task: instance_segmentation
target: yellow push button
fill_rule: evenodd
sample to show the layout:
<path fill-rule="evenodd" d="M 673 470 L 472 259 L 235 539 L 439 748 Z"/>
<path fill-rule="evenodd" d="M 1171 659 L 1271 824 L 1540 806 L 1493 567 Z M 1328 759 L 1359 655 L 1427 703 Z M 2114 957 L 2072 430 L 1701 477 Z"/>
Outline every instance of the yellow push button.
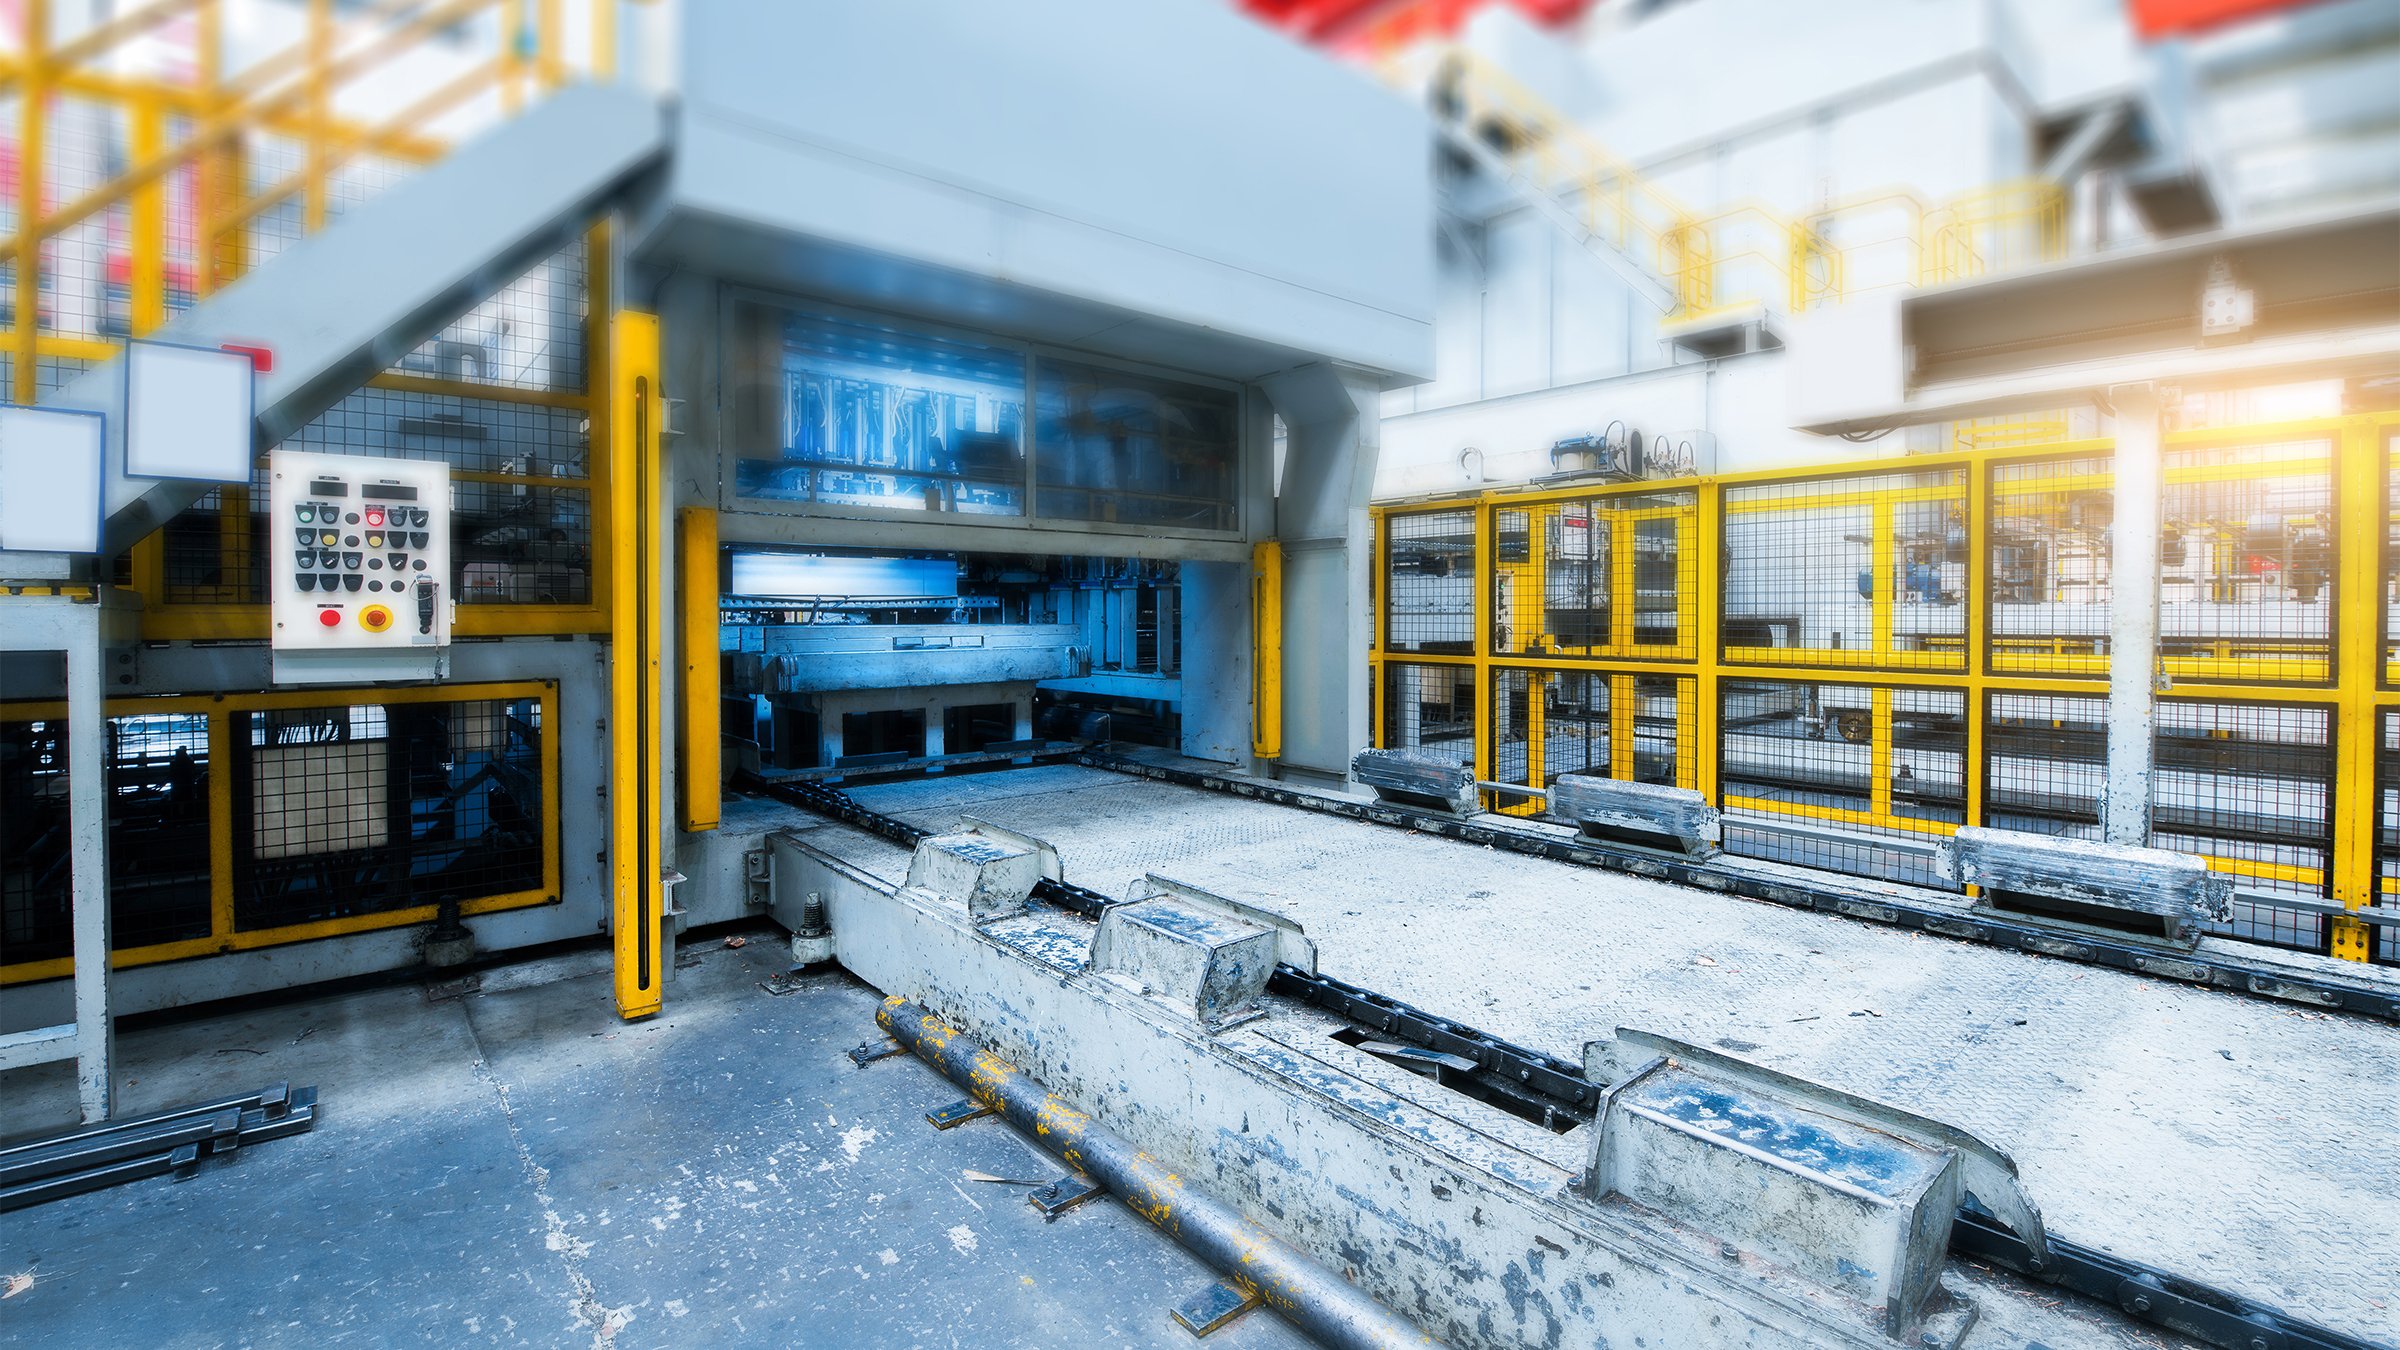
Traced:
<path fill-rule="evenodd" d="M 369 631 L 379 633 L 388 629 L 392 622 L 392 612 L 382 605 L 370 605 L 360 612 L 359 619 L 360 624 Z"/>

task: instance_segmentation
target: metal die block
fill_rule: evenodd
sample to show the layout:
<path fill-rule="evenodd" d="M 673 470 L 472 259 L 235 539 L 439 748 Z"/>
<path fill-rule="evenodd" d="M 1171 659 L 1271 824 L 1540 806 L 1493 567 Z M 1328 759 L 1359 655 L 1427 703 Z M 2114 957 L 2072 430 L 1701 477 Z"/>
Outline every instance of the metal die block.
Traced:
<path fill-rule="evenodd" d="M 2210 869 L 2200 856 L 2169 850 L 1978 827 L 1963 827 L 1939 845 L 1938 864 L 1944 876 L 1961 886 L 1976 885 L 1983 904 L 2014 911 L 2031 909 L 2061 918 L 2103 921 L 2132 918 L 2159 925 L 2168 939 L 2197 938 L 2196 925 L 2230 918 L 2232 877 Z"/>
<path fill-rule="evenodd" d="M 1104 911 L 1092 942 L 1089 968 L 1101 977 L 1169 1003 L 1213 1030 L 1259 1015 L 1258 1003 L 1278 960 L 1279 938 L 1273 927 L 1182 895 L 1164 895 L 1114 905 Z"/>
<path fill-rule="evenodd" d="M 1665 849 L 1695 857 L 1708 857 L 1718 853 L 1722 838 L 1721 817 L 1698 791 L 1640 782 L 1570 774 L 1560 776 L 1551 788 L 1550 811 L 1556 818 L 1575 825 L 1585 836 Z"/>
<path fill-rule="evenodd" d="M 1352 775 L 1375 791 L 1379 798 L 1399 804 L 1441 810 L 1462 816 L 1476 813 L 1481 808 L 1472 769 L 1455 761 L 1407 749 L 1371 749 L 1360 751 L 1352 761 Z"/>
<path fill-rule="evenodd" d="M 1024 911 L 1026 900 L 1042 877 L 1043 855 L 1028 844 L 982 832 L 970 831 L 928 837 L 917 844 L 910 864 L 907 885 L 964 907 L 972 921 L 979 922 L 1011 917 Z"/>
<path fill-rule="evenodd" d="M 1084 1176 L 1069 1174 L 1031 1191 L 1028 1196 L 1029 1203 L 1048 1220 L 1104 1194 L 1104 1190 L 1099 1184 Z"/>
<path fill-rule="evenodd" d="M 1220 1281 L 1202 1290 L 1171 1311 L 1172 1318 L 1196 1337 L 1204 1337 L 1226 1326 L 1262 1302 L 1256 1290 L 1247 1291 Z"/>
<path fill-rule="evenodd" d="M 927 1113 L 926 1120 L 938 1130 L 948 1130 L 975 1119 L 994 1114 L 994 1108 L 971 1098 L 963 1098 Z"/>
<path fill-rule="evenodd" d="M 1658 1057 L 1606 1093 L 1595 1137 L 1590 1193 L 1602 1204 L 1629 1202 L 1716 1242 L 1741 1257 L 1759 1258 L 1881 1314 L 1868 1319 L 1896 1337 L 1916 1328 L 1939 1286 L 1950 1226 L 1965 1191 L 1956 1149 L 1915 1141 L 1822 1111 L 1741 1080 Z"/>

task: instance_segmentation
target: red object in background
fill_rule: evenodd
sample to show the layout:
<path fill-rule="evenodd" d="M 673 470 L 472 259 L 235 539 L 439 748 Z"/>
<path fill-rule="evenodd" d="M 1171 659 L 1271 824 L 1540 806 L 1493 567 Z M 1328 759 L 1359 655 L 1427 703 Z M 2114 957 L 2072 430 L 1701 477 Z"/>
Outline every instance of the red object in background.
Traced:
<path fill-rule="evenodd" d="M 2136 31 L 2142 38 L 2151 39 L 2194 33 L 2239 19 L 2258 17 L 2277 10 L 2297 8 L 2316 0 L 2126 0 Z"/>
<path fill-rule="evenodd" d="M 1498 0 L 1239 0 L 1243 9 L 1254 17 L 1310 43 L 1341 50 L 1388 49 L 1416 39 L 1454 36 L 1475 11 Z M 1546 26 L 1559 26 L 1582 14 L 1595 0 L 1504 0 L 1527 17 Z"/>
<path fill-rule="evenodd" d="M 247 356 L 257 374 L 271 373 L 274 367 L 274 357 L 271 348 L 261 345 L 228 342 L 221 344 L 221 350 Z"/>

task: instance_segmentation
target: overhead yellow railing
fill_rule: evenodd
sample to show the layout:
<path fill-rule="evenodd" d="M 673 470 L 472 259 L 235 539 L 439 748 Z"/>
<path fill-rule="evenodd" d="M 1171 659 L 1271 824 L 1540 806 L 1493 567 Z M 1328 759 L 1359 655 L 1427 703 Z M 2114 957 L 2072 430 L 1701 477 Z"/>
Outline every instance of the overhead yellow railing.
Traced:
<path fill-rule="evenodd" d="M 0 143 L 0 165 L 15 170 L 7 233 L 0 237 L 0 267 L 9 272 L 7 328 L 0 341 L 11 362 L 10 398 L 31 404 L 42 390 L 41 362 L 103 360 L 125 336 L 141 336 L 164 324 L 172 312 L 236 278 L 250 262 L 248 239 L 263 216 L 298 201 L 301 232 L 318 230 L 335 213 L 337 175 L 365 155 L 420 166 L 448 148 L 426 129 L 487 101 L 504 117 L 568 77 L 563 0 L 458 0 L 411 6 L 337 7 L 333 0 L 305 0 L 296 39 L 231 69 L 226 17 L 245 0 L 155 0 L 75 33 L 59 34 L 54 0 L 25 0 L 13 50 L 0 53 L 0 96 L 14 96 L 14 144 Z M 614 44 L 614 0 L 592 0 L 587 23 L 590 73 L 605 74 Z M 367 88 L 405 61 L 432 69 L 424 88 Z M 364 95 L 389 103 L 369 120 L 343 109 Z M 296 146 L 296 164 L 277 175 L 258 170 Z M 169 75 L 126 74 L 138 64 Z"/>
<path fill-rule="evenodd" d="M 1672 291 L 1678 324 L 1755 306 L 1794 314 L 1881 286 L 1938 284 L 2054 260 L 2065 254 L 2066 198 L 2057 184 L 2031 179 L 2000 183 L 1935 205 L 1909 189 L 1884 190 L 1799 218 L 1753 200 L 1702 213 L 1642 177 L 1635 168 L 1492 62 L 1455 46 L 1433 57 L 1431 95 L 1434 114 L 1499 157 L 1524 187 L 1574 212 L 1585 233 L 1651 271 Z M 1387 79 L 1405 84 L 1412 67 L 1394 59 L 1377 67 Z"/>

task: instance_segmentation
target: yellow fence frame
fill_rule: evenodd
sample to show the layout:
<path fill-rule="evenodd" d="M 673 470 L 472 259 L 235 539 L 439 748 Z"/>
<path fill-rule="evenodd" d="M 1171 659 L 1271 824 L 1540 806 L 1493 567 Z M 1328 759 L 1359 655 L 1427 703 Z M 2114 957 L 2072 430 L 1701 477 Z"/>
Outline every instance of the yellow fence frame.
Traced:
<path fill-rule="evenodd" d="M 2015 693 L 2105 697 L 2084 667 L 2105 673 L 2106 657 L 2058 659 L 2039 669 L 2014 668 L 1997 656 L 1989 632 L 1989 514 L 2002 465 L 2110 455 L 2112 439 L 2092 438 L 1689 478 L 1568 488 L 1494 489 L 1374 505 L 1374 619 L 1370 663 L 1375 744 L 1385 743 L 1384 674 L 1393 664 L 1472 669 L 1474 690 L 1472 769 L 1480 780 L 1493 778 L 1493 676 L 1503 670 L 1674 676 L 1691 681 L 1693 706 L 1679 717 L 1679 734 L 1696 744 L 1691 785 L 1724 809 L 1766 804 L 1723 795 L 1719 765 L 1721 689 L 1727 679 L 1855 686 L 1870 689 L 1871 754 L 1889 764 L 1893 689 L 1956 690 L 1964 697 L 1964 820 L 1984 821 L 1983 742 L 1991 695 Z M 2387 671 L 2386 597 L 2400 582 L 2384 543 L 2395 505 L 2387 486 L 2400 413 L 2378 413 L 2168 433 L 2165 449 L 2231 449 L 2321 438 L 2331 453 L 2252 463 L 2171 466 L 2164 476 L 2169 484 L 2313 473 L 2333 474 L 2337 517 L 2333 650 L 2328 661 L 2291 662 L 2273 680 L 2246 673 L 2240 660 L 2181 658 L 2165 662 L 2176 701 L 2313 706 L 2331 713 L 2334 767 L 2329 879 L 2312 868 L 2212 856 L 2210 866 L 2237 877 L 2326 886 L 2332 901 L 2354 911 L 2380 899 L 2374 877 L 2376 735 L 2381 716 L 2400 707 L 2400 668 Z M 1843 495 L 1728 502 L 1729 489 L 1961 469 L 1964 488 L 1861 489 L 1855 497 L 1883 513 L 1902 500 L 1964 500 L 1968 539 L 1962 651 L 1937 663 L 1906 659 L 1920 654 L 1723 647 L 1723 525 L 1730 513 L 1823 506 Z M 1493 623 L 1496 512 L 1670 489 L 1696 492 L 1696 569 L 1678 571 L 1694 592 L 1684 604 L 1696 618 L 1697 649 L 1688 656 L 1562 650 L 1532 653 L 1496 651 Z M 1470 514 L 1475 564 L 1468 653 L 1408 651 L 1390 645 L 1389 575 L 1393 518 L 1445 512 Z M 1874 793 L 1870 812 L 1776 801 L 1775 813 L 1913 835 L 1944 835 L 1957 827 L 1891 813 L 1887 791 Z M 2330 920 L 2332 953 L 2345 959 L 2368 960 L 2369 926 L 2336 916 Z"/>
<path fill-rule="evenodd" d="M 538 700 L 542 733 L 543 873 L 540 887 L 462 900 L 459 912 L 469 916 L 558 902 L 561 892 L 558 689 L 555 681 L 533 680 L 395 688 L 309 688 L 247 693 L 140 696 L 107 700 L 109 717 L 161 713 L 200 713 L 208 717 L 208 819 L 212 930 L 205 936 L 115 950 L 110 957 L 112 970 L 250 950 L 426 923 L 436 918 L 436 904 L 264 929 L 242 930 L 235 928 L 233 877 L 235 805 L 231 775 L 231 715 L 250 711 L 357 706 L 393 706 L 419 703 Z M 66 977 L 72 973 L 72 957 L 0 965 L 0 987 Z M 65 718 L 65 702 L 0 703 L 0 721 L 19 722 Z"/>

